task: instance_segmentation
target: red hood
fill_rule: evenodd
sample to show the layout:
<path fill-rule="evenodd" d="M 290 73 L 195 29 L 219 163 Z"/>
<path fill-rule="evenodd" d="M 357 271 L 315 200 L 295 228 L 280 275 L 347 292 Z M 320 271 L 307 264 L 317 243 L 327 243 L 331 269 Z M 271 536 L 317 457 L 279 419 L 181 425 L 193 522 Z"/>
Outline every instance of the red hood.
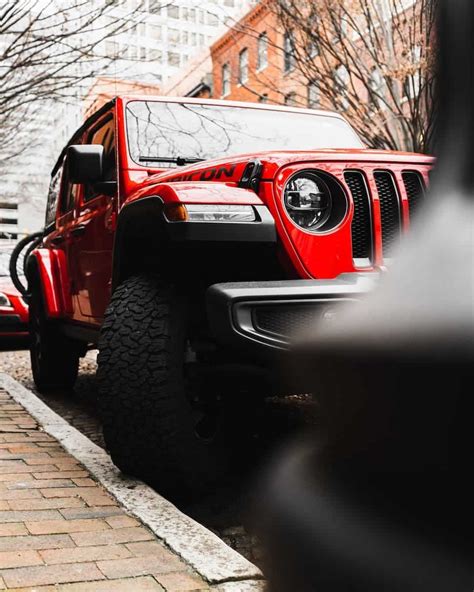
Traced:
<path fill-rule="evenodd" d="M 250 153 L 210 160 L 156 173 L 150 172 L 147 183 L 154 184 L 160 182 L 211 180 L 201 178 L 207 171 L 224 167 L 233 168 L 233 174 L 219 179 L 229 182 L 235 182 L 240 179 L 245 165 L 252 160 L 258 160 L 264 165 L 262 176 L 267 179 L 273 178 L 279 168 L 283 166 L 303 162 L 338 162 L 345 161 L 349 163 L 362 162 L 385 163 L 401 163 L 427 165 L 434 163 L 434 158 L 426 155 L 415 153 L 381 150 L 359 149 L 320 149 L 312 151 L 268 151 L 256 153 Z"/>

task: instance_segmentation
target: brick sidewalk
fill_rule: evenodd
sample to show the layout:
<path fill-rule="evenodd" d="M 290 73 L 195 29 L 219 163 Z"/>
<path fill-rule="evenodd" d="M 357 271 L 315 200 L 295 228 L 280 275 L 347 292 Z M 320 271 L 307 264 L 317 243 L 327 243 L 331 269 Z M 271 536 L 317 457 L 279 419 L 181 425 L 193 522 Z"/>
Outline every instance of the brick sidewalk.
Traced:
<path fill-rule="evenodd" d="M 35 420 L 19 405 L 14 402 L 5 390 L 0 389 L 0 589 L 42 592 L 123 592 L 165 591 L 172 592 L 209 590 L 208 585 L 179 558 L 161 544 L 154 535 L 137 520 L 126 514 L 118 504 L 56 440 L 42 431 Z"/>

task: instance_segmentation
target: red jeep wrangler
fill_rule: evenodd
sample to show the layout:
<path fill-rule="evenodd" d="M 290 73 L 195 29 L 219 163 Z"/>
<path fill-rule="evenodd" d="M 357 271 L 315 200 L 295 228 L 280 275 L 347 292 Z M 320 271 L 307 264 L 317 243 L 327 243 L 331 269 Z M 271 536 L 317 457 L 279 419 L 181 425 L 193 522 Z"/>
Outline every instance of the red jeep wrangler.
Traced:
<path fill-rule="evenodd" d="M 367 150 L 346 120 L 336 113 L 282 107 L 192 99 L 118 97 L 89 118 L 66 145 L 52 172 L 43 244 L 30 257 L 27 266 L 32 341 L 31 358 L 35 382 L 40 391 L 73 387 L 80 358 L 90 346 L 98 346 L 99 401 L 106 443 L 117 466 L 126 472 L 160 481 L 161 490 L 202 484 L 219 451 L 219 435 L 225 430 L 219 403 L 225 393 L 258 385 L 262 395 L 269 394 L 258 378 L 268 376 L 276 353 L 286 350 L 292 332 L 332 316 L 337 302 L 353 299 L 368 289 L 368 277 L 387 262 L 424 195 L 432 159 L 423 155 Z"/>

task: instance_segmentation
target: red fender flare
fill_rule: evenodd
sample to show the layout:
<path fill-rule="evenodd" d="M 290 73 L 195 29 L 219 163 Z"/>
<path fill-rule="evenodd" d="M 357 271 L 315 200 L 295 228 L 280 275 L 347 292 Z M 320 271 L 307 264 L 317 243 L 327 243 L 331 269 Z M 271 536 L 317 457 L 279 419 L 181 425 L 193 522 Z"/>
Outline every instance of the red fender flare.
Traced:
<path fill-rule="evenodd" d="M 31 255 L 35 260 L 43 295 L 46 315 L 50 318 L 61 318 L 72 313 L 72 302 L 69 277 L 65 252 L 58 249 L 48 249 L 40 248 L 33 251 Z"/>

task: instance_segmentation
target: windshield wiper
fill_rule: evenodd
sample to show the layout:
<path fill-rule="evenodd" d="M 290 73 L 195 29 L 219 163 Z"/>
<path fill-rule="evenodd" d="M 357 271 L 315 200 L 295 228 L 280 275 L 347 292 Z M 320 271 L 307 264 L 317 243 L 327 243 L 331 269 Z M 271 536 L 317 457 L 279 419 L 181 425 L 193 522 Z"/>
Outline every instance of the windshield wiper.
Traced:
<path fill-rule="evenodd" d="M 138 160 L 141 162 L 157 162 L 172 163 L 178 166 L 183 166 L 187 164 L 197 163 L 202 162 L 206 159 L 197 158 L 181 157 L 180 156 L 176 157 L 167 157 L 145 156 L 140 156 Z"/>

